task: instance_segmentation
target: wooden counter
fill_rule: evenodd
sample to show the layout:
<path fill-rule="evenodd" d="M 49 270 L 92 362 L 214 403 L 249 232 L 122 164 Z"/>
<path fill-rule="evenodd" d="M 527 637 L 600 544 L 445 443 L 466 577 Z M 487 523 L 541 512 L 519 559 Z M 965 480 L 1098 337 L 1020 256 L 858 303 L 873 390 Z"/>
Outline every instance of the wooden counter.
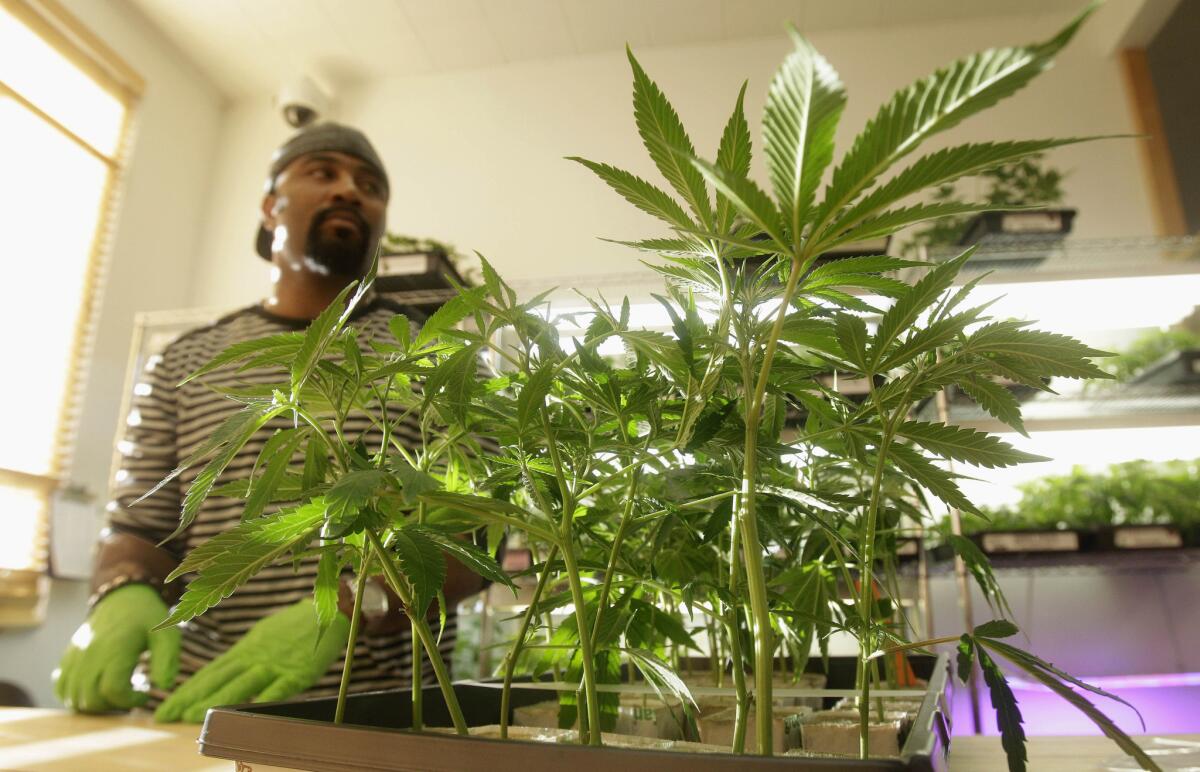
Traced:
<path fill-rule="evenodd" d="M 0 770 L 28 772 L 227 772 L 234 772 L 234 763 L 200 756 L 195 746 L 200 726 L 183 724 L 156 724 L 146 712 L 123 716 L 84 716 L 57 710 L 0 708 Z M 1029 770 L 1052 772 L 1095 772 L 1105 760 L 1120 757 L 1120 750 L 1104 737 L 1034 737 L 1029 740 Z M 1007 766 L 997 737 L 959 736 L 952 740 L 951 768 L 957 772 L 1003 772 Z M 1200 734 L 1176 737 L 1200 743 Z M 271 768 L 255 765 L 251 772 L 271 772 Z"/>

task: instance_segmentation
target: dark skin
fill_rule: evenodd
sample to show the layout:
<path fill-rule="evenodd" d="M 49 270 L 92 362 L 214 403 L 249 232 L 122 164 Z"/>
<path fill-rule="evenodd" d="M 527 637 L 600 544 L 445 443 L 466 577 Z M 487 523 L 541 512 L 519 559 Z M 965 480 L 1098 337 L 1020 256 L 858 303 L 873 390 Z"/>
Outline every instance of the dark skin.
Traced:
<path fill-rule="evenodd" d="M 277 177 L 273 192 L 264 196 L 261 207 L 264 227 L 274 234 L 272 249 L 273 278 L 271 295 L 264 301 L 264 307 L 279 316 L 296 319 L 313 320 L 350 281 L 362 278 L 386 226 L 387 189 L 382 178 L 369 164 L 344 153 L 327 151 L 304 155 L 291 162 Z M 361 245 L 361 260 L 349 271 L 341 273 L 322 265 L 312 255 L 314 247 L 310 239 L 314 222 L 320 222 L 317 235 L 330 241 Z"/>
<path fill-rule="evenodd" d="M 363 278 L 369 266 L 369 262 L 386 227 L 387 186 L 371 165 L 353 156 L 336 151 L 322 151 L 300 156 L 283 169 L 275 180 L 274 191 L 263 198 L 261 207 L 264 227 L 273 232 L 271 295 L 263 301 L 264 308 L 279 316 L 293 319 L 312 320 L 352 281 Z M 442 591 L 450 607 L 483 589 L 481 578 L 447 555 L 447 575 Z M 314 256 L 320 250 L 312 242 L 315 237 L 359 256 L 342 264 L 354 264 L 350 270 L 337 271 Z M 399 599 L 387 588 L 393 609 L 399 607 Z M 394 627 L 395 620 L 378 624 Z"/>

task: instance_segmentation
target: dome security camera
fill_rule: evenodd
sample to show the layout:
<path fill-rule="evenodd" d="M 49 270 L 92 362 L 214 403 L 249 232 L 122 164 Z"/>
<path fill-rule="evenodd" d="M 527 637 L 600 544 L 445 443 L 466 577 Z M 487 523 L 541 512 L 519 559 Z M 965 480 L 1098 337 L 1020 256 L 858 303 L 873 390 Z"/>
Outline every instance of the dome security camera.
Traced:
<path fill-rule="evenodd" d="M 329 116 L 332 105 L 332 98 L 324 91 L 309 76 L 305 75 L 285 84 L 276 96 L 275 103 L 280 110 L 285 121 L 291 126 L 298 129 Z"/>

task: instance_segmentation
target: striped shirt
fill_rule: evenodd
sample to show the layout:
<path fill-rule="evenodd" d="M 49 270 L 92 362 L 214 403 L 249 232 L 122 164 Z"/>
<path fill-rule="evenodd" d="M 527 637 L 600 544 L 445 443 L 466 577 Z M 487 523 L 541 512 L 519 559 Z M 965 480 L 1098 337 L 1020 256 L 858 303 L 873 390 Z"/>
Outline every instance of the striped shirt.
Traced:
<path fill-rule="evenodd" d="M 262 368 L 239 373 L 232 364 L 177 389 L 177 383 L 233 343 L 306 328 L 307 322 L 281 318 L 256 305 L 233 312 L 211 325 L 185 333 L 148 362 L 142 381 L 137 386 L 121 449 L 123 456 L 108 508 L 111 528 L 157 543 L 169 536 L 178 525 L 183 495 L 205 464 L 196 464 L 143 502 L 131 503 L 165 477 L 241 405 L 209 387 L 286 383 L 287 372 Z M 180 672 L 177 685 L 232 646 L 261 618 L 312 595 L 319 557 L 307 556 L 294 565 L 290 554 L 260 572 L 214 608 L 184 625 Z M 363 691 L 407 686 L 412 680 L 412 637 L 407 629 L 401 633 L 388 635 L 360 632 L 354 651 L 352 690 Z M 208 539 L 239 524 L 244 502 L 211 494 L 186 532 L 162 546 L 179 559 Z M 393 341 L 387 324 L 396 313 L 404 312 L 413 320 L 424 315 L 379 296 L 355 310 L 351 323 L 358 331 L 361 345 L 372 339 Z M 275 431 L 293 426 L 288 415 L 272 420 L 248 441 L 217 480 L 217 486 L 250 476 L 263 445 Z M 345 437 L 363 436 L 368 445 L 378 445 L 382 436 L 364 415 L 350 415 L 342 430 Z M 336 694 L 344 663 L 339 657 L 306 695 L 312 696 Z M 447 662 L 455 644 L 456 618 L 451 608 L 439 646 Z M 417 446 L 420 436 L 416 417 L 396 429 L 396 436 Z M 433 674 L 425 657 L 422 682 L 434 683 Z"/>

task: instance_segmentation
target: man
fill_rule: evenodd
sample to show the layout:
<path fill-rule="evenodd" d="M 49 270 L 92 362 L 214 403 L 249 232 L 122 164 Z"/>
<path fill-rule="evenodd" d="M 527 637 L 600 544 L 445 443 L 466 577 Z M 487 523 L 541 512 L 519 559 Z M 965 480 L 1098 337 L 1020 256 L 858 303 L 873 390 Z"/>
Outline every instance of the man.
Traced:
<path fill-rule="evenodd" d="M 318 647 L 316 618 L 310 595 L 318 559 L 306 557 L 295 571 L 291 559 L 267 568 L 208 613 L 178 628 L 152 632 L 182 590 L 183 579 L 166 586 L 163 581 L 189 550 L 240 522 L 241 500 L 211 496 L 186 532 L 159 547 L 177 526 L 182 498 L 201 467 L 197 465 L 136 506 L 131 503 L 163 478 L 239 406 L 207 386 L 278 382 L 280 372 L 217 370 L 201 383 L 175 384 L 232 343 L 306 327 L 349 282 L 363 277 L 385 228 L 389 183 L 382 162 L 365 136 L 351 128 L 326 122 L 300 131 L 277 150 L 270 166 L 256 246 L 257 254 L 273 263 L 271 296 L 179 338 L 149 364 L 129 418 L 123 462 L 109 508 L 110 528 L 102 535 L 97 555 L 89 617 L 73 638 L 55 676 L 57 696 L 69 707 L 88 712 L 130 709 L 162 694 L 134 688 L 132 676 L 144 652 L 149 651 L 149 681 L 158 691 L 179 687 L 155 711 L 159 721 L 200 721 L 210 706 L 255 700 L 283 699 L 310 689 L 313 694 L 337 691 L 352 599 L 349 589 L 342 590 L 342 614 Z M 364 595 L 364 628 L 353 653 L 353 684 L 357 690 L 397 687 L 411 683 L 413 640 L 397 598 L 376 583 Z M 415 313 L 377 297 L 357 307 L 351 320 L 363 338 L 388 335 L 388 322 L 397 312 Z M 228 466 L 219 483 L 250 473 L 264 442 L 277 429 L 291 426 L 286 417 L 267 425 Z M 451 614 L 457 601 L 481 589 L 483 582 L 450 559 L 444 593 Z M 342 430 L 353 435 L 374 431 L 365 417 L 351 418 Z M 446 655 L 453 648 L 454 623 L 452 615 L 439 645 Z M 415 418 L 397 434 L 416 443 L 420 431 Z"/>

